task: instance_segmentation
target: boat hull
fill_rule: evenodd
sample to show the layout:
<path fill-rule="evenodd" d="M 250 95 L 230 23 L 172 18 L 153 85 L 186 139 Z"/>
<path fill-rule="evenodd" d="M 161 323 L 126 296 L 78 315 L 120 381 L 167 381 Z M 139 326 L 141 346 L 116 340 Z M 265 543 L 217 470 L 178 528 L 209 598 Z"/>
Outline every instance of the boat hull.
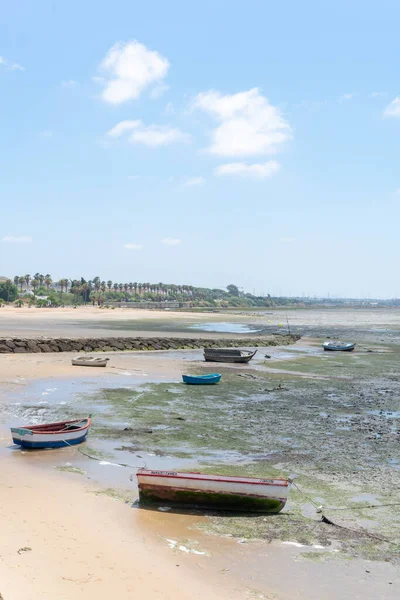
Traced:
<path fill-rule="evenodd" d="M 210 362 L 238 363 L 247 363 L 255 356 L 255 352 L 248 355 L 243 356 L 239 355 L 227 354 L 219 354 L 215 353 L 211 354 L 204 354 L 205 361 Z"/>
<path fill-rule="evenodd" d="M 21 427 L 11 427 L 11 433 L 14 444 L 18 445 L 24 448 L 31 449 L 59 448 L 84 442 L 87 436 L 91 422 L 91 417 L 85 419 L 54 423 L 50 424 L 36 425 Z"/>
<path fill-rule="evenodd" d="M 249 478 L 242 479 L 229 477 L 209 476 L 198 474 L 184 474 L 174 473 L 164 476 L 151 471 L 139 471 L 137 475 L 138 479 L 140 504 L 148 505 L 166 504 L 189 507 L 198 507 L 218 510 L 275 513 L 280 512 L 286 503 L 288 492 L 288 482 L 284 480 L 271 480 L 271 484 L 264 480 L 257 480 Z"/>
<path fill-rule="evenodd" d="M 17 434 L 12 434 L 13 443 L 27 449 L 61 448 L 66 446 L 79 444 L 85 441 L 88 431 L 79 437 L 68 438 L 67 436 L 60 434 L 54 435 L 52 439 L 41 439 L 44 437 L 39 435 L 25 436 L 21 437 Z"/>
<path fill-rule="evenodd" d="M 219 383 L 221 376 L 220 374 L 213 374 L 215 375 L 201 376 L 197 376 L 182 375 L 183 382 L 189 385 L 211 385 Z"/>
<path fill-rule="evenodd" d="M 104 359 L 99 359 L 93 360 L 83 359 L 75 358 L 77 359 L 72 359 L 72 365 L 76 366 L 95 367 L 105 367 L 107 366 L 108 358 Z"/>
<path fill-rule="evenodd" d="M 355 344 L 349 344 L 351 345 L 341 346 L 333 346 L 323 345 L 324 351 L 348 352 L 352 352 L 355 348 Z"/>

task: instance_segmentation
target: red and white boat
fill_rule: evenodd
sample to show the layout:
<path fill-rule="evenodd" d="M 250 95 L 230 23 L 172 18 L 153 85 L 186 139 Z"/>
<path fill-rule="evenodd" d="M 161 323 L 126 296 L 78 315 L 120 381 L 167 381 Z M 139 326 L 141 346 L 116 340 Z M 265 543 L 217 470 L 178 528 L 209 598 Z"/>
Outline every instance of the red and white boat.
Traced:
<path fill-rule="evenodd" d="M 30 425 L 22 427 L 12 427 L 11 431 L 13 442 L 21 447 L 30 449 L 47 448 L 58 448 L 78 444 L 85 440 L 91 424 L 91 415 L 87 418 L 41 425 Z"/>
<path fill-rule="evenodd" d="M 199 507 L 222 510 L 277 513 L 281 511 L 285 504 L 288 496 L 291 480 L 282 478 L 270 479 L 260 479 L 249 477 L 244 477 L 217 475 L 211 475 L 194 472 L 187 473 L 141 469 L 137 473 L 140 504 L 173 504 L 190 507 Z"/>

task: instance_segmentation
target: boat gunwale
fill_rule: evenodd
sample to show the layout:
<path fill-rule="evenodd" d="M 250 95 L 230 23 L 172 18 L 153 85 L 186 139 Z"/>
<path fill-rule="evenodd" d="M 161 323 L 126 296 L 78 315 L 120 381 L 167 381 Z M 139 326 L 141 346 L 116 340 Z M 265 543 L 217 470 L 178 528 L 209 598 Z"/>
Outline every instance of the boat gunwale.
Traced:
<path fill-rule="evenodd" d="M 18 433 L 19 430 L 23 430 L 28 431 L 36 435 L 58 435 L 62 433 L 74 433 L 82 431 L 89 428 L 91 424 L 91 417 L 87 417 L 83 419 L 76 419 L 69 421 L 58 422 L 49 424 L 38 425 L 34 425 L 18 427 L 11 427 L 11 432 Z M 55 431 L 50 429 L 51 430 L 44 430 L 45 427 L 54 427 L 58 425 L 68 425 L 85 421 L 86 419 L 86 424 L 82 427 L 68 431 L 59 430 Z"/>
<path fill-rule="evenodd" d="M 146 477 L 159 477 L 167 479 L 184 479 L 192 481 L 209 481 L 227 483 L 237 483 L 253 485 L 265 485 L 287 487 L 289 486 L 289 481 L 284 478 L 277 478 L 265 480 L 258 478 L 247 477 L 243 478 L 239 476 L 230 476 L 215 474 L 205 474 L 193 472 L 184 473 L 178 472 L 174 474 L 170 472 L 157 472 L 147 471 L 142 469 L 137 472 L 137 477 L 141 476 Z M 200 477 L 190 477 L 190 475 L 200 475 Z"/>
<path fill-rule="evenodd" d="M 193 375 L 183 374 L 182 377 L 187 377 L 195 379 L 208 379 L 212 378 L 221 377 L 221 374 L 219 373 L 215 373 L 213 374 L 197 375 Z"/>

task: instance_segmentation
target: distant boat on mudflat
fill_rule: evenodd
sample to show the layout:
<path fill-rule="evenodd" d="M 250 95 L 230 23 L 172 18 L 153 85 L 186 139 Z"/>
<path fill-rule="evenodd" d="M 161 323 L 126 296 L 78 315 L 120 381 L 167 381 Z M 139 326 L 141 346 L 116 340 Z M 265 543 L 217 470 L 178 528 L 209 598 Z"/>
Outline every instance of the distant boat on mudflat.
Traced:
<path fill-rule="evenodd" d="M 187 384 L 194 385 L 209 385 L 219 383 L 221 378 L 221 374 L 216 373 L 214 374 L 209 374 L 198 376 L 182 375 L 183 382 Z"/>
<path fill-rule="evenodd" d="M 109 358 L 96 357 L 90 356 L 80 356 L 72 359 L 72 365 L 78 366 L 99 367 L 106 367 L 109 360 Z"/>
<path fill-rule="evenodd" d="M 237 349 L 227 348 L 204 348 L 204 357 L 206 361 L 211 362 L 241 363 L 247 363 L 253 358 L 257 351 L 249 351 Z"/>
<path fill-rule="evenodd" d="M 353 351 L 356 345 L 356 343 L 348 343 L 337 341 L 326 341 L 323 343 L 323 347 L 325 351 L 343 351 L 348 352 Z"/>
<path fill-rule="evenodd" d="M 282 478 L 262 479 L 247 477 L 211 475 L 194 472 L 186 473 L 140 469 L 137 473 L 139 492 L 139 500 L 141 504 L 167 504 L 190 507 L 198 507 L 221 510 L 228 510 L 254 512 L 277 513 L 281 511 L 285 504 L 288 496 L 291 480 Z"/>
<path fill-rule="evenodd" d="M 58 448 L 77 444 L 83 442 L 87 436 L 91 421 L 91 416 L 86 418 L 48 424 L 24 426 L 20 428 L 12 426 L 11 431 L 13 442 L 21 447 L 30 449 L 49 448 Z"/>

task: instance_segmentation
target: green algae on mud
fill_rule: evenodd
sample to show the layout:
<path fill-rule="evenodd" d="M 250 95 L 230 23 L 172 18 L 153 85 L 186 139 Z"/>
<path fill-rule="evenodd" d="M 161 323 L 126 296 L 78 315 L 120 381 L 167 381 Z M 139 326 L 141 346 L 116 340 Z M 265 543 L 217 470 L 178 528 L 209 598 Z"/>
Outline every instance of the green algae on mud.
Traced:
<path fill-rule="evenodd" d="M 212 515 L 201 525 L 209 532 L 252 539 L 295 541 L 307 545 L 317 544 L 342 551 L 331 556 L 344 555 L 399 562 L 400 514 L 395 505 L 399 500 L 400 471 L 398 467 L 400 431 L 398 384 L 400 380 L 399 370 L 400 346 L 391 346 L 388 352 L 365 352 L 348 355 L 309 354 L 300 351 L 266 363 L 266 369 L 273 367 L 274 372 L 253 366 L 237 371 L 222 367 L 222 384 L 212 389 L 199 386 L 188 387 L 175 383 L 158 383 L 120 388 L 108 388 L 92 394 L 81 395 L 81 402 L 94 413 L 93 435 L 122 443 L 120 449 L 155 454 L 158 459 L 157 468 L 161 468 L 164 456 L 169 469 L 174 460 L 185 458 L 190 469 L 200 469 L 205 472 L 251 475 L 258 477 L 286 476 L 293 472 L 299 476 L 296 482 L 309 498 L 322 505 L 327 516 L 342 528 L 322 523 L 313 506 L 296 488 L 292 489 L 284 512 L 275 517 Z M 390 505 L 379 509 L 370 509 L 364 501 L 354 501 L 355 494 L 373 494 L 377 504 Z M 380 537 L 394 542 L 379 541 Z"/>
<path fill-rule="evenodd" d="M 114 488 L 107 488 L 103 489 L 100 489 L 93 492 L 96 495 L 101 495 L 106 496 L 114 500 L 121 501 L 126 503 L 131 501 L 131 492 L 127 490 L 122 490 Z"/>
<path fill-rule="evenodd" d="M 57 470 L 61 472 L 67 472 L 81 475 L 86 476 L 86 472 L 80 468 L 70 465 L 65 465 L 63 466 L 57 466 L 56 469 Z"/>

